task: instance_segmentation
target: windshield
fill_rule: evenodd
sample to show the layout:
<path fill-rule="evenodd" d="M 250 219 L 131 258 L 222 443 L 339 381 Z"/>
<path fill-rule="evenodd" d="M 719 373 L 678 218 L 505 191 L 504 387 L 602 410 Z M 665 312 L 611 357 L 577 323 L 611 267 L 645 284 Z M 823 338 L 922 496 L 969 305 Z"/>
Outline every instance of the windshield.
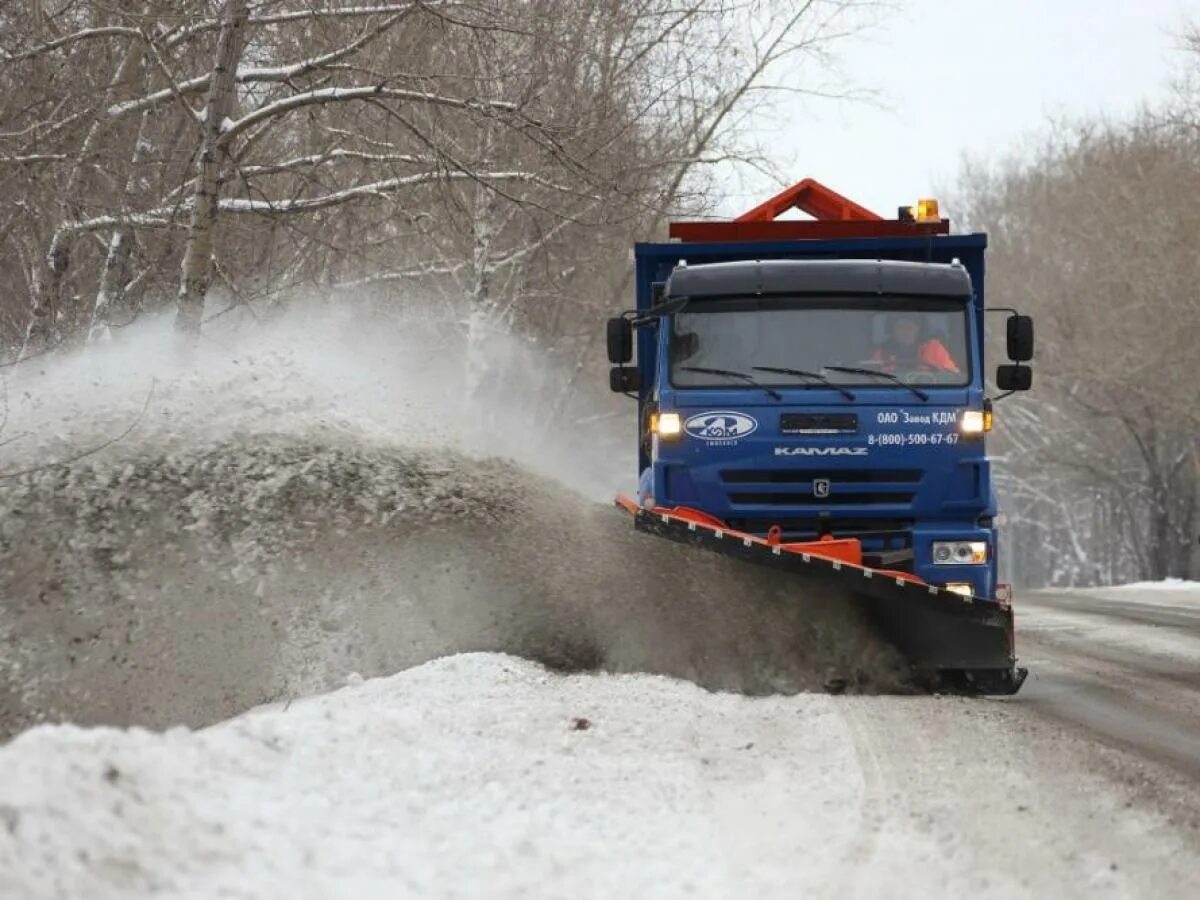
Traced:
<path fill-rule="evenodd" d="M 969 373 L 966 300 L 883 296 L 867 298 L 834 297 L 756 298 L 693 302 L 673 317 L 670 349 L 671 383 L 678 387 L 731 387 L 731 378 L 711 374 L 711 370 L 721 369 L 748 374 L 764 385 L 821 387 L 834 384 L 903 388 L 899 382 L 920 385 L 967 385 Z"/>

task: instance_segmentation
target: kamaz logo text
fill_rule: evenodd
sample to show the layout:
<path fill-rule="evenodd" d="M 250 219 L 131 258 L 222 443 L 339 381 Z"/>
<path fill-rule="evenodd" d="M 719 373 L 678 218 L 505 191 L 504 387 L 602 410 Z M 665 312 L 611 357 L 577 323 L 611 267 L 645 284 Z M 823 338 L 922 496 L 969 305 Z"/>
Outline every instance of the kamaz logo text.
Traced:
<path fill-rule="evenodd" d="M 870 451 L 865 447 L 774 447 L 774 456 L 804 456 L 819 457 L 842 456 L 866 456 Z"/>

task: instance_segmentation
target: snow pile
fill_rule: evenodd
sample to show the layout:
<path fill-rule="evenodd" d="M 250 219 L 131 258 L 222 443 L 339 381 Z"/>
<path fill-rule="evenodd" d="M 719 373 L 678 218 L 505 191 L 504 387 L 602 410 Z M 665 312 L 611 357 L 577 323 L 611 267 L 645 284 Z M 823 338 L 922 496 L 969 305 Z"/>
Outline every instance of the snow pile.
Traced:
<path fill-rule="evenodd" d="M 1071 589 L 1069 593 L 1099 598 L 1110 601 L 1141 604 L 1149 606 L 1185 607 L 1200 606 L 1200 582 L 1176 578 L 1169 578 L 1159 581 L 1147 581 L 1108 586 L 1103 586 Z"/>
<path fill-rule="evenodd" d="M 1177 578 L 1167 578 L 1161 581 L 1139 582 L 1112 586 L 1111 590 L 1116 590 L 1134 592 L 1157 591 L 1200 593 L 1200 581 L 1194 581 Z"/>
<path fill-rule="evenodd" d="M 1012 705 L 944 698 L 829 697 L 821 694 L 760 698 L 708 693 L 690 684 L 649 675 L 559 675 L 514 657 L 474 654 L 441 659 L 389 678 L 352 683 L 338 692 L 259 710 L 199 732 L 38 726 L 0 749 L 0 896 L 118 898 L 535 897 L 837 897 L 1191 896 L 1198 864 L 1194 828 L 1146 808 L 1144 765 L 1106 776 L 1105 754 Z"/>
<path fill-rule="evenodd" d="M 176 729 L 163 734 L 63 726 L 34 728 L 0 751 L 0 868 L 19 897 L 169 897 L 622 896 L 793 896 L 825 891 L 842 864 L 840 849 L 857 826 L 862 779 L 842 721 L 826 696 L 748 701 L 651 676 L 557 676 L 522 660 L 483 654 L 453 657 L 281 709 L 258 711 L 199 733 Z"/>
<path fill-rule="evenodd" d="M 441 353 L 378 328 L 304 318 L 230 336 L 225 346 L 207 346 L 182 368 L 169 356 L 170 338 L 148 327 L 144 340 L 26 370 L 10 384 L 9 438 L 0 486 L 0 624 L 0 737 L 43 719 L 153 726 L 209 724 L 257 704 L 327 689 L 350 671 L 385 675 L 448 653 L 486 649 L 517 653 L 565 670 L 651 671 L 689 677 L 707 687 L 756 693 L 836 688 L 867 690 L 904 688 L 903 669 L 839 597 L 798 596 L 792 579 L 634 534 L 626 517 L 595 499 L 619 458 L 607 451 L 604 432 L 579 428 L 538 431 L 519 391 L 508 408 L 495 399 L 455 407 L 455 366 Z M 44 465 L 99 445 L 132 422 L 138 425 L 123 439 L 65 465 Z M 520 368 L 533 396 L 539 376 Z"/>

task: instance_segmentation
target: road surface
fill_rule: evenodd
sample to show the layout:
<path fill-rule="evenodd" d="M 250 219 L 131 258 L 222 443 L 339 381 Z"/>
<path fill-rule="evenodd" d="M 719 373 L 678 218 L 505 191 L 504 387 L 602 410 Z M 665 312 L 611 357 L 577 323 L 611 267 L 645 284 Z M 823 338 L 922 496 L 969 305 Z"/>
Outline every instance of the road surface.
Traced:
<path fill-rule="evenodd" d="M 860 864 L 851 870 L 852 896 L 874 896 L 887 889 L 897 869 L 875 858 L 879 846 L 916 827 L 938 837 L 928 866 L 942 873 L 944 894 L 952 893 L 951 860 L 966 853 L 972 889 L 999 895 L 1200 897 L 1200 588 L 1174 590 L 1040 591 L 1017 598 L 1018 645 L 1022 663 L 1032 672 L 1018 697 L 968 701 L 947 698 L 839 697 L 839 711 L 849 724 L 865 788 L 859 807 L 869 827 L 860 833 Z"/>
<path fill-rule="evenodd" d="M 1165 767 L 1194 782 L 1200 780 L 1200 590 L 1149 590 L 1123 589 L 1119 591 L 1035 593 L 1024 598 L 1019 613 L 1021 656 L 1034 672 L 1017 701 L 1018 705 L 1106 746 L 1118 748 L 1136 758 Z"/>

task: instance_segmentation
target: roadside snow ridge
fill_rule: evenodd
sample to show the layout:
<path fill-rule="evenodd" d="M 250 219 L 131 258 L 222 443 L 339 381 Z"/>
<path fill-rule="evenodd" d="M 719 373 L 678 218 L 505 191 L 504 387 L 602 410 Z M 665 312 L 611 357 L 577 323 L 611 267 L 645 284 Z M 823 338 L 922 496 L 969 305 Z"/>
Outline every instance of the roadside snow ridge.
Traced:
<path fill-rule="evenodd" d="M 400 896 L 786 896 L 826 883 L 839 863 L 835 845 L 853 825 L 861 779 L 845 747 L 845 726 L 825 695 L 757 699 L 708 693 L 688 683 L 644 675 L 559 676 L 524 660 L 492 653 L 447 657 L 387 678 L 366 681 L 283 707 L 263 708 L 202 731 L 86 729 L 66 725 L 34 727 L 0 750 L 0 865 L 17 897 L 77 896 L 390 897 Z M 787 840 L 762 841 L 772 831 Z"/>

